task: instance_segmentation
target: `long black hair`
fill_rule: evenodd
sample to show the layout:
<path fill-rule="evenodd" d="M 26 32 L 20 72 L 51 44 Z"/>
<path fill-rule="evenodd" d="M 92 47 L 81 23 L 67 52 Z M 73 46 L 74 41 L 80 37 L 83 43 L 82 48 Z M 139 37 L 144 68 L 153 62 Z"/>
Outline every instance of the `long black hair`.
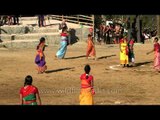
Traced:
<path fill-rule="evenodd" d="M 44 37 L 41 37 L 39 41 L 39 43 L 37 47 L 37 51 L 39 49 L 39 45 L 46 40 L 45 39 Z"/>
<path fill-rule="evenodd" d="M 158 41 L 158 37 L 153 38 L 157 41 Z"/>
<path fill-rule="evenodd" d="M 32 80 L 33 82 L 32 76 L 28 75 L 25 77 L 25 79 L 24 86 L 28 85 L 32 85 Z"/>
<path fill-rule="evenodd" d="M 88 73 L 89 75 L 91 68 L 89 67 L 91 66 L 87 64 L 86 66 L 85 64 L 84 70 L 86 74 L 86 79 L 88 79 Z"/>

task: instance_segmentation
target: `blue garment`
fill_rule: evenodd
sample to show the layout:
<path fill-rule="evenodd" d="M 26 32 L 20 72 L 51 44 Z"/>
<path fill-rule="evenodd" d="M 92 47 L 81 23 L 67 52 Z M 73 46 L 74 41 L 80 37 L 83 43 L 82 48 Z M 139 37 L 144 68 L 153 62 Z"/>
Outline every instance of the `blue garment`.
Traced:
<path fill-rule="evenodd" d="M 67 49 L 67 39 L 68 41 L 67 37 L 63 36 L 61 36 L 60 48 L 59 49 L 57 53 L 56 54 L 57 57 L 61 59 L 63 59 L 66 53 Z"/>

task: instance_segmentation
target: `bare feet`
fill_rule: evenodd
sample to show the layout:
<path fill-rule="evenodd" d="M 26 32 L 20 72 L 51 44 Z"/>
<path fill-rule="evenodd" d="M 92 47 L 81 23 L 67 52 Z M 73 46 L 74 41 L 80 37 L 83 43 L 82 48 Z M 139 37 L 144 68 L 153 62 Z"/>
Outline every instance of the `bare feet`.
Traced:
<path fill-rule="evenodd" d="M 97 60 L 96 56 L 95 58 L 94 56 L 93 60 Z"/>
<path fill-rule="evenodd" d="M 38 74 L 42 74 L 44 73 L 39 71 Z"/>
<path fill-rule="evenodd" d="M 55 54 L 54 59 L 58 59 L 56 55 Z"/>

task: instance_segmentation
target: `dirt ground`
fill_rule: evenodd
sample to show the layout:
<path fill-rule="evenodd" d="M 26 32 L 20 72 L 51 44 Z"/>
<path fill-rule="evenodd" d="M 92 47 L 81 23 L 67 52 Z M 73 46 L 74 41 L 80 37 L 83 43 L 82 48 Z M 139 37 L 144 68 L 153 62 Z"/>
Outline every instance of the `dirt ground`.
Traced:
<path fill-rule="evenodd" d="M 0 69 L 0 105 L 15 105 L 19 104 L 19 89 L 23 86 L 25 75 L 32 75 L 33 79 L 33 85 L 37 86 L 39 90 L 43 105 L 79 105 L 80 80 L 79 78 L 82 73 L 84 73 L 83 69 L 86 64 L 90 64 L 91 68 L 91 73 L 94 77 L 95 89 L 96 93 L 94 97 L 94 101 L 96 105 L 107 105 L 122 104 L 137 105 L 160 104 L 160 73 L 155 72 L 152 67 L 153 63 L 153 58 L 154 54 L 146 55 L 146 53 L 152 49 L 152 42 L 148 42 L 144 44 L 135 44 L 134 49 L 135 49 L 136 63 L 136 67 L 124 68 L 119 67 L 119 50 L 118 45 L 96 45 L 97 60 L 86 60 L 84 56 L 86 52 L 86 42 L 79 42 L 71 46 L 68 46 L 68 50 L 66 54 L 65 59 L 59 60 L 54 59 L 54 56 L 57 51 L 59 46 L 50 46 L 46 48 L 45 52 L 48 69 L 45 74 L 37 74 L 36 67 L 34 61 L 36 50 L 34 49 L 14 49 L 0 48 L 0 58 L 1 62 Z"/>

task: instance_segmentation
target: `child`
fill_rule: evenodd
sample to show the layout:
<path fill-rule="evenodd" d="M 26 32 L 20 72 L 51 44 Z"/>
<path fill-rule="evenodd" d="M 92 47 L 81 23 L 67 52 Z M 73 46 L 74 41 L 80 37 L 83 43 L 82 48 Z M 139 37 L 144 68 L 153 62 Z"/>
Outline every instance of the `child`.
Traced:
<path fill-rule="evenodd" d="M 89 56 L 93 57 L 96 61 L 96 55 L 95 46 L 93 41 L 92 36 L 91 34 L 88 34 L 88 38 L 87 42 L 88 46 L 87 47 L 86 58 L 88 59 Z"/>
<path fill-rule="evenodd" d="M 131 63 L 130 67 L 131 66 L 135 66 L 135 61 L 134 48 L 133 49 L 134 43 L 134 39 L 132 37 L 128 43 L 128 48 L 129 52 L 128 55 L 129 59 L 129 63 Z"/>
<path fill-rule="evenodd" d="M 93 102 L 93 96 L 95 93 L 94 89 L 93 88 L 94 84 L 93 86 L 93 76 L 89 74 L 91 69 L 89 65 L 86 65 L 84 69 L 85 73 L 80 76 L 81 82 L 81 89 L 79 98 L 80 102 L 80 105 L 91 105 L 95 104 Z"/>

